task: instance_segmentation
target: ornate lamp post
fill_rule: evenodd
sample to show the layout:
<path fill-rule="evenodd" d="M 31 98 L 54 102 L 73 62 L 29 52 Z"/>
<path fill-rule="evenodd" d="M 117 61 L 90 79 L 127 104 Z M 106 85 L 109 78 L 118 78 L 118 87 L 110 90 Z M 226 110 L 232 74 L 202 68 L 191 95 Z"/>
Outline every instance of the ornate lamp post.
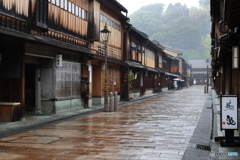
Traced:
<path fill-rule="evenodd" d="M 107 43 L 108 43 L 111 32 L 107 29 L 107 25 L 105 23 L 104 29 L 100 31 L 101 33 L 102 38 L 104 43 L 105 43 L 105 80 L 104 95 L 104 111 L 109 111 L 108 100 L 108 87 L 107 72 Z"/>
<path fill-rule="evenodd" d="M 207 69 L 207 94 L 208 92 L 209 82 L 208 71 L 209 59 L 207 57 L 206 61 Z"/>

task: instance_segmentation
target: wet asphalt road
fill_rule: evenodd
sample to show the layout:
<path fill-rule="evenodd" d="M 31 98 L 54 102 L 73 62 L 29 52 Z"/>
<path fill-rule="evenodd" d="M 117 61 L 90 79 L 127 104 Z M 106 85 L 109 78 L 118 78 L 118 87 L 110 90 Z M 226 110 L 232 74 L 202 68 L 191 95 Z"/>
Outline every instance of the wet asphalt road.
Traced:
<path fill-rule="evenodd" d="M 121 107 L 117 112 L 102 112 L 71 120 L 34 130 L 0 139 L 0 159 L 20 159 L 24 160 L 28 159 L 37 160 L 52 159 L 61 160 L 65 159 L 102 160 L 127 159 L 162 160 L 170 160 L 181 159 L 199 119 L 206 96 L 203 92 L 203 86 L 194 86 L 192 87 L 138 102 Z"/>

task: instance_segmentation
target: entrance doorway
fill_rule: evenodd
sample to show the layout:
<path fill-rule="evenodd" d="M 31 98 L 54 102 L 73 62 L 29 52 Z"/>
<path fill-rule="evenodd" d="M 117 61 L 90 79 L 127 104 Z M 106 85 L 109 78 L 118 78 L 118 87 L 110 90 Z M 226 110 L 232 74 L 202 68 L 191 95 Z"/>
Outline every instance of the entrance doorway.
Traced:
<path fill-rule="evenodd" d="M 34 84 L 36 84 L 35 80 L 36 66 L 35 64 L 30 64 L 26 63 L 25 66 L 25 111 L 34 111 L 35 107 L 35 100 L 36 102 L 35 93 L 36 85 Z"/>
<path fill-rule="evenodd" d="M 93 87 L 92 96 L 92 101 L 94 105 L 98 104 L 102 104 L 102 88 L 103 90 L 102 81 L 102 73 L 101 66 L 99 65 L 93 65 L 92 68 L 92 89 Z"/>

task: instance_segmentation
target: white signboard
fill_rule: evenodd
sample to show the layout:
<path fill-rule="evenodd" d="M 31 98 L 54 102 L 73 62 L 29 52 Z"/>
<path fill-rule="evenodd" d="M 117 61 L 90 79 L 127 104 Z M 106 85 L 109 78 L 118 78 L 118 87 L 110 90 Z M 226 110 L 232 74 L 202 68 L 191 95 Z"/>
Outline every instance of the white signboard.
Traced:
<path fill-rule="evenodd" d="M 58 54 L 57 56 L 56 54 L 56 67 L 62 67 L 62 55 Z"/>
<path fill-rule="evenodd" d="M 237 130 L 238 128 L 238 111 L 238 99 L 237 95 L 222 95 L 220 100 L 221 114 L 221 129 L 223 130 L 230 129 Z"/>

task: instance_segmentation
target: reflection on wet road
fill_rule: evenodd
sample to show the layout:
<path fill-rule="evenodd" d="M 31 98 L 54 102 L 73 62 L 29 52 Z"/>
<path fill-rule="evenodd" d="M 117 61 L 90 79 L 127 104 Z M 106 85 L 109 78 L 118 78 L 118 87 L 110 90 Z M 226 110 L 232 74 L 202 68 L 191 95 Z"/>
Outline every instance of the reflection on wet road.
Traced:
<path fill-rule="evenodd" d="M 73 120 L 57 124 L 47 127 L 0 139 L 0 159 L 32 159 L 36 160 L 53 159 L 75 159 L 92 160 L 97 159 L 101 160 L 126 159 L 133 159 L 158 160 L 165 159 L 172 160 L 181 158 L 193 133 L 201 113 L 204 102 L 206 96 L 203 92 L 203 86 L 194 86 L 187 89 L 176 91 L 172 93 L 163 95 L 146 100 L 121 107 L 117 112 L 102 112 Z"/>

